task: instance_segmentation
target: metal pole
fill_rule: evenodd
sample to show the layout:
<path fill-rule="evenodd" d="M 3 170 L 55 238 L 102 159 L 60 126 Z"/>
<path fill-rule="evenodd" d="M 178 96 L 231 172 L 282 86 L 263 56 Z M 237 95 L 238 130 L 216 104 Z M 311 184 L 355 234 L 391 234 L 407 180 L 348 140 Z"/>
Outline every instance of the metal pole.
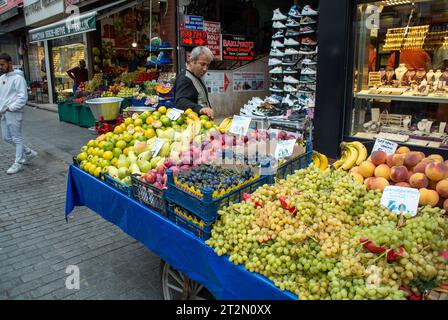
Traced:
<path fill-rule="evenodd" d="M 49 103 L 52 104 L 54 103 L 53 94 L 52 74 L 50 59 L 51 58 L 48 44 L 48 40 L 45 40 L 44 43 L 45 58 L 45 62 L 47 81 L 48 93 L 49 99 Z"/>

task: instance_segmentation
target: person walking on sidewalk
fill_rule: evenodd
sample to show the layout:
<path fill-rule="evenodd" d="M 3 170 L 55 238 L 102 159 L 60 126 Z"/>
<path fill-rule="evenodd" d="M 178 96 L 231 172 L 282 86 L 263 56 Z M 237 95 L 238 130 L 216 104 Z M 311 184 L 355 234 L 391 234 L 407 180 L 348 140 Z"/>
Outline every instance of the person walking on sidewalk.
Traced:
<path fill-rule="evenodd" d="M 0 55 L 0 73 L 3 73 L 0 77 L 0 124 L 3 139 L 10 144 L 15 145 L 16 151 L 15 162 L 7 171 L 8 174 L 13 174 L 23 170 L 23 165 L 33 158 L 37 156 L 37 152 L 31 149 L 24 144 L 22 136 L 22 125 L 24 108 L 28 98 L 27 89 L 27 85 L 22 71 L 18 70 L 14 71 L 12 65 L 12 60 L 9 55 L 4 53 Z"/>

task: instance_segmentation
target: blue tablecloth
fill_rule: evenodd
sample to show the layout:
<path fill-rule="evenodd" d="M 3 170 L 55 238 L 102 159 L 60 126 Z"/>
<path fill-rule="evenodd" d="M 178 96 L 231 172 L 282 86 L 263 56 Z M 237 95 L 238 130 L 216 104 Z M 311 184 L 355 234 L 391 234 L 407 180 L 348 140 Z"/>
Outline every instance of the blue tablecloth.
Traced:
<path fill-rule="evenodd" d="M 183 273 L 193 280 L 202 284 L 218 299 L 288 300 L 297 298 L 293 293 L 282 291 L 266 278 L 260 275 L 247 271 L 244 267 L 235 265 L 229 261 L 227 256 L 217 256 L 214 251 L 201 240 L 189 232 L 179 227 L 164 217 L 137 202 L 71 164 L 69 170 L 68 177 L 66 203 L 66 217 L 72 212 L 75 206 L 86 206 L 110 222 L 114 224 L 158 255 L 174 268 Z"/>

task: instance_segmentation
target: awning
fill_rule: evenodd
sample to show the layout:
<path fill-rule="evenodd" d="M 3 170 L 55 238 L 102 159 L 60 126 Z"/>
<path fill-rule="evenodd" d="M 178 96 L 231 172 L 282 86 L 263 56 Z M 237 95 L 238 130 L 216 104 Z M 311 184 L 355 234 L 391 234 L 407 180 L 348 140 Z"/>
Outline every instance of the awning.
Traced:
<path fill-rule="evenodd" d="M 96 15 L 100 13 L 105 13 L 105 10 L 123 3 L 128 0 L 119 0 L 83 14 L 79 15 L 79 22 L 70 19 L 69 17 L 54 23 L 48 25 L 33 29 L 29 31 L 30 39 L 30 43 L 34 43 L 40 41 L 49 40 L 84 33 L 96 30 Z M 128 3 L 119 7 L 119 11 L 126 9 L 137 4 L 137 0 L 130 3 Z"/>

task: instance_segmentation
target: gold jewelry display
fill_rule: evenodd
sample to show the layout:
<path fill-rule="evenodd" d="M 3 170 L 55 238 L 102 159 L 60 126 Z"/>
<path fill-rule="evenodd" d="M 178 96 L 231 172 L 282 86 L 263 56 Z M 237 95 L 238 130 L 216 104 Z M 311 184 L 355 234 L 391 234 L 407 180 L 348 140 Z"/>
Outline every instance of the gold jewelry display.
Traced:
<path fill-rule="evenodd" d="M 425 41 L 429 31 L 429 25 L 425 25 L 423 26 L 409 27 L 407 35 L 405 36 L 406 28 L 389 28 L 386 35 L 386 40 L 384 45 L 383 50 L 388 51 L 392 51 L 404 49 L 408 49 L 423 48 Z"/>

